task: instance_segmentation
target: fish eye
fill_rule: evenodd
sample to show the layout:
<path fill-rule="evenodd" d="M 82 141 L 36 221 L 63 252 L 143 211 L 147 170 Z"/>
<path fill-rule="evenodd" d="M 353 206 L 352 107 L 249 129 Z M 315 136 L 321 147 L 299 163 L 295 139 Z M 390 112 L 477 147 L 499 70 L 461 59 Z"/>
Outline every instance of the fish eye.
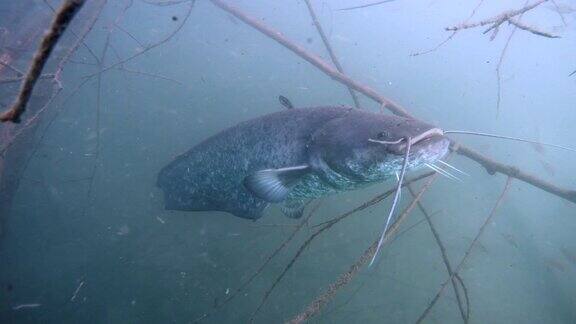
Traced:
<path fill-rule="evenodd" d="M 385 131 L 384 131 L 377 133 L 377 139 L 382 140 L 384 140 L 388 138 L 389 137 L 389 133 Z"/>

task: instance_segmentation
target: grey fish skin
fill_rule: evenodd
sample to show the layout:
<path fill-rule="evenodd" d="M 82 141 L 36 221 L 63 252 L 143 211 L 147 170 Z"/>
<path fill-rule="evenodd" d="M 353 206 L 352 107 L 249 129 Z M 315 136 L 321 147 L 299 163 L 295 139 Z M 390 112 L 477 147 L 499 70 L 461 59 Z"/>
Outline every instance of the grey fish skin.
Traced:
<path fill-rule="evenodd" d="M 353 189 L 384 180 L 399 171 L 403 157 L 401 146 L 372 143 L 367 139 L 390 140 L 406 137 L 414 137 L 433 127 L 416 121 L 394 116 L 378 114 L 346 107 L 317 107 L 285 110 L 246 121 L 225 130 L 205 140 L 171 162 L 160 171 L 156 183 L 164 192 L 165 209 L 195 211 L 224 211 L 246 219 L 259 219 L 269 203 L 282 201 L 290 212 L 288 216 L 299 217 L 298 206 L 303 206 L 307 200 L 323 196 L 331 193 Z M 443 157 L 448 151 L 448 140 L 440 135 L 414 144 L 409 159 L 409 168 L 414 169 Z"/>

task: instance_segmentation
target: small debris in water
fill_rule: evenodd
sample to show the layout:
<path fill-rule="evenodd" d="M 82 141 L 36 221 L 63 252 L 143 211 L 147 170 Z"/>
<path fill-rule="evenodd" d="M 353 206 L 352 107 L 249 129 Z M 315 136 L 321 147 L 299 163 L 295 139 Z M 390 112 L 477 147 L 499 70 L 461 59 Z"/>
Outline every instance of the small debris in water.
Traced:
<path fill-rule="evenodd" d="M 18 310 L 28 308 L 34 308 L 39 307 L 43 304 L 35 303 L 31 303 L 29 304 L 21 304 L 13 307 L 12 309 L 14 310 Z"/>
<path fill-rule="evenodd" d="M 70 300 L 70 301 L 74 302 L 76 298 L 78 293 L 82 287 L 84 283 L 84 281 L 81 281 L 80 283 L 73 294 L 73 295 Z"/>
<path fill-rule="evenodd" d="M 130 233 L 130 228 L 126 225 L 122 225 L 117 232 L 117 235 L 122 235 L 120 236 L 126 235 Z"/>
<path fill-rule="evenodd" d="M 574 265 L 576 265 L 576 254 L 574 251 L 570 251 L 568 248 L 562 247 L 561 246 L 560 250 L 564 257 Z"/>
<path fill-rule="evenodd" d="M 165 219 L 164 221 L 161 217 L 157 216 L 156 217 L 156 218 L 160 223 L 165 224 Z"/>

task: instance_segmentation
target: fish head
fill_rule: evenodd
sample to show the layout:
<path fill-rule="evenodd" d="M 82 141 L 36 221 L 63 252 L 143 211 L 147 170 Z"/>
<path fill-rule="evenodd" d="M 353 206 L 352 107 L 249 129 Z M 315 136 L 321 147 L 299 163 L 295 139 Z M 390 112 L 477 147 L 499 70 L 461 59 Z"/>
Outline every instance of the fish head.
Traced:
<path fill-rule="evenodd" d="M 407 163 L 407 170 L 415 170 L 421 168 L 428 163 L 433 163 L 442 158 L 447 154 L 450 142 L 442 133 L 440 129 L 428 124 L 413 119 L 355 110 L 343 117 L 331 121 L 320 130 L 314 134 L 312 149 L 317 157 L 328 167 L 342 176 L 364 182 L 380 181 L 400 172 L 405 158 L 408 140 L 412 141 Z"/>

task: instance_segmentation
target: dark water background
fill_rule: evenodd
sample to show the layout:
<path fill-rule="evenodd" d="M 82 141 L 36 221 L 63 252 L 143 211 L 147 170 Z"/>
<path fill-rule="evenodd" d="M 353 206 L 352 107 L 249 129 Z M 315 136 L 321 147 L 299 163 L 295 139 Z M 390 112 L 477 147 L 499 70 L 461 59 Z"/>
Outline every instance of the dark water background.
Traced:
<path fill-rule="evenodd" d="M 125 64 L 124 68 L 166 76 L 169 80 L 113 69 L 102 74 L 99 100 L 97 78 L 93 78 L 66 102 L 64 94 L 55 104 L 59 113 L 47 131 L 25 173 L 13 205 L 0 245 L 0 322 L 101 323 L 189 323 L 234 291 L 291 232 L 296 221 L 282 217 L 278 207 L 269 208 L 266 215 L 255 223 L 223 213 L 163 211 L 161 194 L 154 184 L 157 173 L 171 159 L 212 134 L 244 120 L 283 109 L 276 99 L 281 93 L 299 107 L 319 105 L 352 105 L 346 89 L 294 54 L 208 2 L 198 0 L 183 28 L 168 42 Z M 409 54 L 433 47 L 450 34 L 443 28 L 463 22 L 477 4 L 473 1 L 400 1 L 354 11 L 335 10 L 361 1 L 312 1 L 347 74 L 406 106 L 415 115 L 447 129 L 466 129 L 523 137 L 576 147 L 576 77 L 567 77 L 576 67 L 576 14 L 565 13 L 566 27 L 548 2 L 524 16 L 525 23 L 563 36 L 559 39 L 546 39 L 518 30 L 512 39 L 502 66 L 502 104 L 496 116 L 496 65 L 512 28 L 504 24 L 494 42 L 479 29 L 464 31 L 434 53 L 414 57 Z M 460 273 L 470 294 L 471 323 L 572 323 L 576 321 L 576 205 L 515 180 L 506 198 Z M 313 322 L 411 323 L 417 319 L 447 276 L 437 245 L 420 212 L 414 211 L 402 228 L 419 223 L 384 249 L 378 265 L 362 271 Z M 377 236 L 391 203 L 387 201 L 350 217 L 314 242 L 282 280 L 255 320 L 260 323 L 282 322 L 294 316 L 341 274 Z M 452 263 L 457 264 L 494 204 L 506 180 L 502 175 L 490 176 L 475 162 L 455 156 L 451 163 L 471 174 L 460 183 L 441 177 L 422 200 L 435 221 Z M 112 25 L 128 2 L 110 0 L 86 43 L 99 55 L 103 54 L 109 29 L 113 28 L 104 62 L 105 67 L 165 37 L 184 21 L 189 3 L 162 7 L 135 0 L 118 24 L 140 41 L 141 45 Z M 539 153 L 529 145 L 482 138 L 461 137 L 463 142 L 500 161 L 510 163 L 565 187 L 576 188 L 576 154 L 552 149 Z M 323 58 L 329 59 L 302 1 L 243 1 L 229 1 Z M 261 300 L 263 294 L 313 229 L 307 226 L 243 294 L 205 320 L 209 323 L 246 322 Z M 393 181 L 323 199 L 310 226 L 349 210 L 393 185 Z M 431 323 L 449 323 L 462 321 L 450 286 L 425 321 Z M 70 92 L 88 75 L 99 71 L 94 65 L 68 64 L 64 80 L 65 94 Z M 506 9 L 523 7 L 524 1 L 484 1 L 472 21 L 488 18 Z M 82 47 L 74 57 L 75 61 L 94 62 Z M 362 106 L 375 111 L 379 106 L 361 95 Z M 41 303 L 41 307 L 13 310 L 18 304 Z M 86 179 L 97 165 L 92 190 Z M 16 13 L 0 11 L 0 20 Z M 99 131 L 100 142 L 98 159 L 95 152 Z M 558 5 L 575 5 L 569 1 L 558 1 Z"/>

